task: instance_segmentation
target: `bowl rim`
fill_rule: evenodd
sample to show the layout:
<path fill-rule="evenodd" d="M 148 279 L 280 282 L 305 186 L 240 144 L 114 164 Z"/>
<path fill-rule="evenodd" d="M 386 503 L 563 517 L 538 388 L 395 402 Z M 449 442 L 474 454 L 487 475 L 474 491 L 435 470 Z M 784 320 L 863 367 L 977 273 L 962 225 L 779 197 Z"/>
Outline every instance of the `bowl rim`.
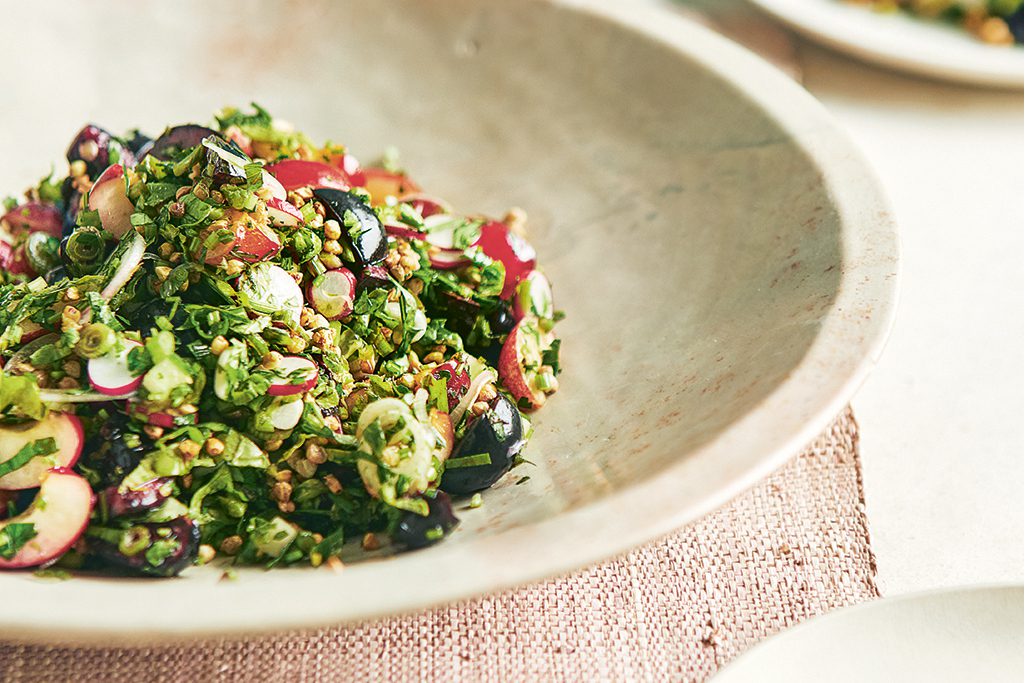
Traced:
<path fill-rule="evenodd" d="M 838 293 L 806 354 L 778 387 L 711 441 L 656 476 L 554 517 L 456 545 L 444 544 L 415 555 L 397 556 L 391 563 L 367 562 L 349 566 L 340 575 L 326 570 L 302 577 L 292 569 L 264 574 L 261 580 L 224 582 L 215 590 L 217 576 L 158 582 L 100 581 L 90 585 L 88 599 L 83 599 L 80 581 L 39 582 L 26 575 L 11 584 L 45 597 L 51 608 L 13 614 L 0 605 L 0 638 L 17 641 L 122 644 L 166 643 L 217 636 L 254 635 L 343 624 L 413 612 L 546 579 L 616 556 L 687 524 L 735 496 L 799 452 L 833 420 L 875 364 L 890 331 L 898 288 L 899 243 L 888 202 L 868 164 L 818 101 L 774 67 L 747 50 L 669 10 L 640 3 L 598 3 L 593 0 L 538 0 L 539 4 L 585 14 L 633 32 L 706 69 L 768 114 L 824 174 L 828 193 L 842 220 L 842 273 Z M 750 453 L 752 464 L 697 503 L 686 501 L 680 484 L 695 460 L 720 459 L 733 452 Z M 398 591 L 342 591 L 344 580 L 362 587 L 365 578 L 388 574 L 420 584 Z M 603 524 L 611 532 L 590 543 L 572 543 Z M 147 599 L 164 608 L 133 611 L 133 600 L 146 595 Z"/>
<path fill-rule="evenodd" d="M 756 7 L 816 42 L 887 68 L 942 80 L 996 88 L 1019 89 L 1024 88 L 1024 61 L 1022 48 L 988 45 L 969 35 L 963 29 L 907 17 L 899 17 L 873 12 L 864 7 L 827 1 L 777 0 L 750 0 Z M 878 22 L 911 21 L 910 34 L 928 40 L 913 40 L 907 46 L 899 34 Z M 899 29 L 908 30 L 900 24 Z"/>

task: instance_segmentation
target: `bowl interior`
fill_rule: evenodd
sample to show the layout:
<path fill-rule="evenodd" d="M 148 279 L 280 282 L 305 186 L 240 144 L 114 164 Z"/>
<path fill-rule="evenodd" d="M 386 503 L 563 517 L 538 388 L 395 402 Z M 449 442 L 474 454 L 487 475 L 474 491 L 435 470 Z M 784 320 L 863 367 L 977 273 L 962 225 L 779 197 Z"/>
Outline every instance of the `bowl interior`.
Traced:
<path fill-rule="evenodd" d="M 603 18 L 544 3 L 493 3 L 488 0 L 436 3 L 402 0 L 365 0 L 358 2 L 136 3 L 132 6 L 80 3 L 35 8 L 16 6 L 0 31 L 0 54 L 9 66 L 0 71 L 4 160 L 0 167 L 0 187 L 13 193 L 40 175 L 85 119 L 118 131 L 134 126 L 157 133 L 163 124 L 203 119 L 223 104 L 245 105 L 253 100 L 317 138 L 344 141 L 362 160 L 375 157 L 392 144 L 419 183 L 467 211 L 497 214 L 521 205 L 530 216 L 530 239 L 568 317 L 559 327 L 562 343 L 562 391 L 533 417 L 537 429 L 526 457 L 537 465 L 517 468 L 486 496 L 483 508 L 462 512 L 463 526 L 446 544 L 477 552 L 482 539 L 559 517 L 650 481 L 714 441 L 784 383 L 806 356 L 829 317 L 843 281 L 843 224 L 821 169 L 780 122 L 707 65 Z M 703 466 L 702 476 L 683 483 L 688 505 L 714 497 L 717 486 L 757 463 L 752 453 L 732 467 Z M 371 577 L 422 573 L 422 554 L 365 562 L 382 568 Z M 209 571 L 196 570 L 178 584 L 198 583 L 197 599 L 214 590 Z M 142 591 L 141 584 L 86 579 L 107 591 Z M 0 593 L 16 579 L 0 574 Z M 27 34 L 16 28 L 29 22 L 41 29 Z M 83 594 L 61 588 L 69 600 Z"/>

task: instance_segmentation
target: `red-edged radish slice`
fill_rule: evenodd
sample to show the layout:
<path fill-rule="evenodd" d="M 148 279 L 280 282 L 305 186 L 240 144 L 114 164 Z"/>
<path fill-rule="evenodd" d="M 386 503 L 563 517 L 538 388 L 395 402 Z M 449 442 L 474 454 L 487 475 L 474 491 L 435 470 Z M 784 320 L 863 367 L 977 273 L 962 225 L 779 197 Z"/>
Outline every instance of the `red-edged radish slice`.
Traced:
<path fill-rule="evenodd" d="M 494 374 L 491 370 L 487 369 L 481 372 L 471 381 L 470 385 L 455 407 L 451 411 L 450 416 L 451 420 L 455 426 L 459 425 L 466 412 L 476 401 L 485 386 L 494 380 Z"/>
<path fill-rule="evenodd" d="M 271 192 L 273 198 L 281 200 L 287 200 L 287 192 L 283 185 L 273 176 L 264 169 L 262 172 L 263 186 Z"/>
<path fill-rule="evenodd" d="M 120 395 L 109 395 L 94 391 L 49 389 L 41 389 L 39 393 L 42 401 L 46 403 L 55 404 L 105 403 L 121 399 L 127 399 L 133 397 L 136 392 L 130 392 Z"/>
<path fill-rule="evenodd" d="M 409 193 L 399 198 L 399 202 L 409 204 L 424 218 L 428 218 L 434 215 L 443 214 L 452 214 L 453 210 L 451 206 L 441 198 L 425 193 L 417 192 Z"/>
<path fill-rule="evenodd" d="M 267 171 L 279 181 L 286 190 L 291 191 L 304 187 L 318 187 L 345 190 L 351 189 L 352 185 L 347 171 L 318 161 L 296 160 L 291 159 L 278 162 L 266 167 Z"/>
<path fill-rule="evenodd" d="M 98 212 L 103 228 L 117 238 L 121 237 L 133 228 L 129 218 L 134 211 L 134 206 L 126 195 L 126 188 L 124 176 L 124 170 L 121 164 L 113 164 L 104 170 L 94 183 L 89 193 L 87 204 L 88 208 Z"/>
<path fill-rule="evenodd" d="M 271 315 L 287 311 L 296 323 L 300 320 L 305 301 L 302 291 L 292 275 L 280 267 L 271 263 L 263 262 L 251 267 L 239 279 L 237 287 L 243 303 L 253 311 Z"/>
<path fill-rule="evenodd" d="M 502 222 L 490 221 L 483 225 L 480 237 L 475 241 L 475 245 L 481 247 L 484 253 L 491 258 L 502 262 L 505 269 L 505 282 L 500 297 L 506 300 L 512 296 L 518 282 L 536 266 L 536 253 L 530 244 L 511 231 Z"/>
<path fill-rule="evenodd" d="M 294 428 L 301 419 L 304 409 L 304 401 L 301 398 L 279 405 L 271 412 L 270 417 L 271 425 L 278 430 L 288 430 Z"/>
<path fill-rule="evenodd" d="M 470 260 L 464 256 L 463 251 L 457 250 L 442 250 L 438 252 L 429 254 L 430 263 L 433 268 L 441 270 L 450 270 L 464 266 L 470 263 Z"/>
<path fill-rule="evenodd" d="M 354 274 L 348 270 L 343 268 L 325 272 L 314 279 L 308 290 L 308 298 L 310 303 L 316 311 L 330 320 L 339 320 L 345 318 L 352 312 L 357 288 L 357 280 Z"/>
<path fill-rule="evenodd" d="M 66 468 L 53 468 L 46 473 L 34 501 L 25 512 L 0 522 L 0 546 L 11 543 L 12 533 L 15 525 L 31 524 L 35 535 L 16 550 L 13 555 L 0 554 L 0 569 L 15 569 L 37 566 L 56 559 L 65 553 L 80 538 L 88 524 L 95 498 L 88 481 Z"/>
<path fill-rule="evenodd" d="M 456 228 L 463 220 L 455 216 L 440 214 L 429 217 L 425 222 L 425 227 L 427 231 L 425 238 L 430 244 L 444 250 L 452 250 L 455 248 L 454 243 L 454 232 Z"/>
<path fill-rule="evenodd" d="M 384 204 L 388 196 L 397 197 L 419 191 L 419 187 L 408 176 L 378 168 L 367 168 L 362 170 L 364 187 L 370 192 L 372 205 Z"/>
<path fill-rule="evenodd" d="M 471 379 L 465 367 L 458 360 L 450 360 L 434 368 L 430 374 L 433 380 L 440 379 L 446 379 L 447 410 L 452 411 L 467 393 L 471 385 Z"/>
<path fill-rule="evenodd" d="M 108 283 L 101 292 L 102 299 L 109 300 L 127 284 L 141 264 L 146 250 L 146 244 L 143 238 L 139 234 L 135 234 L 121 259 L 118 267 Z"/>
<path fill-rule="evenodd" d="M 304 221 L 303 213 L 288 201 L 272 198 L 266 202 L 268 211 L 272 223 L 277 226 L 282 227 L 293 227 L 298 225 Z"/>
<path fill-rule="evenodd" d="M 287 356 L 282 358 L 274 368 L 283 379 L 274 380 L 267 393 L 274 396 L 287 396 L 302 393 L 310 390 L 316 385 L 318 377 L 317 365 L 308 359 L 296 356 Z M 299 371 L 305 371 L 304 379 L 292 384 L 287 378 Z"/>
<path fill-rule="evenodd" d="M 517 324 L 507 337 L 502 348 L 499 361 L 499 371 L 501 380 L 510 393 L 518 400 L 519 408 L 526 411 L 537 409 L 543 405 L 548 394 L 557 390 L 557 381 L 551 368 L 543 366 L 542 353 L 552 340 L 552 335 L 541 331 L 538 318 L 526 317 Z"/>
<path fill-rule="evenodd" d="M 90 359 L 87 364 L 87 372 L 91 384 L 98 392 L 111 396 L 119 396 L 136 391 L 143 381 L 143 375 L 135 375 L 130 372 L 128 365 L 128 356 L 134 348 L 143 347 L 140 343 L 130 340 L 124 340 L 122 350 L 112 352 L 102 357 Z"/>
<path fill-rule="evenodd" d="M 242 260 L 253 263 L 271 258 L 279 251 L 281 244 L 279 236 L 266 226 L 252 223 L 248 225 L 243 224 L 239 227 L 233 250 L 241 256 Z M 279 201 L 272 198 L 270 201 Z"/>
<path fill-rule="evenodd" d="M 339 165 L 349 176 L 356 174 L 361 173 L 361 166 L 359 160 L 354 156 L 347 153 L 341 157 Z"/>
<path fill-rule="evenodd" d="M 51 412 L 46 417 L 23 428 L 0 427 L 0 463 L 7 461 L 26 445 L 40 439 L 53 438 L 57 446 L 57 452 L 44 456 L 38 456 L 20 468 L 0 477 L 0 490 L 19 490 L 38 487 L 42 478 L 49 469 L 56 466 L 71 467 L 77 462 L 82 452 L 84 441 L 84 434 L 81 422 L 76 416 L 67 413 Z"/>
<path fill-rule="evenodd" d="M 545 275 L 537 270 L 532 270 L 516 286 L 513 304 L 516 321 L 528 316 L 551 319 L 554 311 L 551 286 Z"/>
<path fill-rule="evenodd" d="M 61 213 L 55 206 L 36 201 L 32 201 L 17 207 L 6 213 L 0 220 L 8 225 L 13 235 L 22 233 L 43 232 L 49 235 L 61 239 L 63 229 L 63 221 Z"/>
<path fill-rule="evenodd" d="M 135 405 L 128 403 L 127 408 L 131 409 L 136 414 L 144 416 L 148 423 L 153 425 L 171 429 L 176 427 L 185 422 L 197 425 L 198 419 L 197 413 L 184 416 L 175 416 L 167 412 L 158 412 L 148 413 L 144 406 L 137 404 Z"/>
<path fill-rule="evenodd" d="M 425 235 L 406 224 L 393 220 L 387 220 L 383 222 L 387 234 L 393 236 L 407 239 L 425 241 Z"/>

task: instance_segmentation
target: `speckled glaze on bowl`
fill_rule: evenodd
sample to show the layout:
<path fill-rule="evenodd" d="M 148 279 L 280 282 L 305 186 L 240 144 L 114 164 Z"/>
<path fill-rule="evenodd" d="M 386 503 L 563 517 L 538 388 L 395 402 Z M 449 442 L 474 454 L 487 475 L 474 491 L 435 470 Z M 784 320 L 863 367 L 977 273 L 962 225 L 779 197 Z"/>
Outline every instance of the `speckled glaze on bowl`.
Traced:
<path fill-rule="evenodd" d="M 83 578 L 54 583 L 25 574 L 0 574 L 0 637 L 46 640 L 148 640 L 305 627 L 396 613 L 541 579 L 620 552 L 701 516 L 783 461 L 814 436 L 845 402 L 874 362 L 892 320 L 898 251 L 888 207 L 865 164 L 818 104 L 781 74 L 741 49 L 662 10 L 622 3 L 536 2 L 366 0 L 359 2 L 164 3 L 151 0 L 132 4 L 73 2 L 39 8 L 9 4 L 0 33 L 3 159 L 0 186 L 15 190 L 45 170 L 42 156 L 61 149 L 86 118 L 118 130 L 202 118 L 222 104 L 256 101 L 315 135 L 347 141 L 362 159 L 395 144 L 417 179 L 466 210 L 498 213 L 519 204 L 531 215 L 531 238 L 569 318 L 562 324 L 563 390 L 536 417 L 537 430 L 527 457 L 538 465 L 517 470 L 486 494 L 483 508 L 461 511 L 462 527 L 447 541 L 427 551 L 368 559 L 338 574 L 324 570 L 240 571 L 238 581 L 220 581 L 218 568 L 192 569 L 178 580 L 154 581 Z"/>

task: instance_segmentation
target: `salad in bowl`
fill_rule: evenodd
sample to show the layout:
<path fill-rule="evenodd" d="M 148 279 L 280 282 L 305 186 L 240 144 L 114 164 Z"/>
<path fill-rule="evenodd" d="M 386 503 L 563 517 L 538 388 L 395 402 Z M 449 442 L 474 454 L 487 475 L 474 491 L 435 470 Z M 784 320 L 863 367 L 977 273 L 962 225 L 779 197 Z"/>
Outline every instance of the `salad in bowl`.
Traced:
<path fill-rule="evenodd" d="M 223 109 L 210 125 L 175 125 L 154 139 L 135 130 L 121 137 L 91 124 L 77 134 L 67 152 L 68 176 L 45 178 L 20 200 L 7 200 L 0 227 L 0 570 L 41 567 L 166 577 L 223 556 L 239 564 L 336 566 L 345 545 L 414 549 L 438 543 L 458 525 L 451 496 L 481 505 L 481 493 L 518 464 L 532 430 L 528 416 L 558 389 L 559 345 L 551 287 L 524 235 L 525 214 L 516 208 L 501 219 L 455 211 L 445 200 L 425 192 L 389 158 L 380 166 L 362 166 L 340 144 L 319 144 L 255 106 L 253 111 Z"/>

